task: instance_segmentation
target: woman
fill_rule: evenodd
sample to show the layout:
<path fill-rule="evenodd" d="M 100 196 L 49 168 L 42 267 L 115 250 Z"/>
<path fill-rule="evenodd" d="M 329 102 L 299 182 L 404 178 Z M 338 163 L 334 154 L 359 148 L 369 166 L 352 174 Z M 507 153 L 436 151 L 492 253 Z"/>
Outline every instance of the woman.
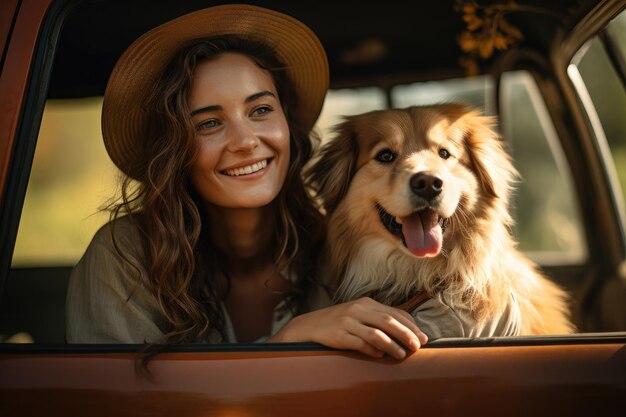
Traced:
<path fill-rule="evenodd" d="M 325 54 L 317 37 L 301 23 L 288 16 L 256 6 L 226 5 L 197 11 L 155 28 L 134 42 L 118 61 L 105 92 L 103 108 L 103 136 L 109 155 L 126 176 L 122 186 L 122 199 L 112 210 L 112 221 L 98 232 L 71 276 L 67 302 L 67 336 L 70 343 L 127 343 L 318 342 L 334 348 L 358 350 L 375 358 L 387 354 L 400 359 L 427 340 L 407 313 L 366 299 L 327 308 L 318 275 L 324 234 L 323 219 L 306 191 L 300 172 L 312 154 L 311 129 L 320 112 L 328 85 L 328 68 Z"/>

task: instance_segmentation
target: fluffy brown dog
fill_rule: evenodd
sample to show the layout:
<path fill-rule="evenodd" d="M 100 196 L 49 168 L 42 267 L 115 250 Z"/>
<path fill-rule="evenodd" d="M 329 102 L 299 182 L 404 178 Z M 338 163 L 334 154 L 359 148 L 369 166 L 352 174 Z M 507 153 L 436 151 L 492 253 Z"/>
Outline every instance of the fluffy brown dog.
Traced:
<path fill-rule="evenodd" d="M 519 252 L 509 230 L 512 224 L 508 209 L 510 191 L 517 173 L 492 126 L 495 121 L 459 103 L 378 111 L 348 117 L 336 128 L 337 135 L 324 147 L 308 174 L 329 217 L 329 276 L 336 289 L 336 301 L 346 301 L 367 295 L 388 305 L 399 305 L 421 293 L 427 293 L 428 299 L 411 312 L 417 323 L 431 338 L 571 333 L 575 329 L 568 317 L 568 295 L 553 283 L 539 274 L 535 265 Z"/>

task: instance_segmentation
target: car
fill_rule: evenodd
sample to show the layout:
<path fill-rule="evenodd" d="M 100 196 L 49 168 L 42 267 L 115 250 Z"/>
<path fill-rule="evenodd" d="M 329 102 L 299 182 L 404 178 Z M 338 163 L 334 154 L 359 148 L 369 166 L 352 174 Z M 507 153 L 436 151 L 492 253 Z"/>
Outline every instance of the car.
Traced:
<path fill-rule="evenodd" d="M 291 416 L 457 416 L 622 416 L 626 414 L 626 209 L 626 0 L 487 1 L 449 0 L 414 3 L 392 0 L 381 3 L 349 1 L 327 4 L 273 0 L 255 3 L 292 15 L 314 29 L 328 53 L 332 85 L 317 126 L 323 141 L 341 116 L 375 109 L 460 100 L 499 118 L 499 128 L 521 176 L 512 204 L 520 249 L 539 264 L 543 272 L 573 295 L 572 311 L 578 333 L 566 335 L 435 339 L 403 360 L 376 359 L 311 343 L 192 345 L 170 347 L 153 355 L 145 367 L 143 345 L 82 345 L 65 343 L 65 295 L 69 274 L 97 228 L 108 219 L 98 209 L 115 189 L 116 171 L 103 149 L 99 122 L 102 97 L 108 76 L 121 53 L 143 32 L 177 16 L 222 2 L 202 0 L 3 0 L 0 13 L 0 416 L 70 415 Z"/>

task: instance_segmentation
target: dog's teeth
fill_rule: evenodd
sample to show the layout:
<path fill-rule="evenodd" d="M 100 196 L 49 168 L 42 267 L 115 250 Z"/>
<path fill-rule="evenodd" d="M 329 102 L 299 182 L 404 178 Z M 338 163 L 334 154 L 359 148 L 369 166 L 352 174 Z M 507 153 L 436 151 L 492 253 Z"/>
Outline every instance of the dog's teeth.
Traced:
<path fill-rule="evenodd" d="M 395 217 L 395 219 L 396 223 L 401 224 L 403 223 L 400 217 Z"/>

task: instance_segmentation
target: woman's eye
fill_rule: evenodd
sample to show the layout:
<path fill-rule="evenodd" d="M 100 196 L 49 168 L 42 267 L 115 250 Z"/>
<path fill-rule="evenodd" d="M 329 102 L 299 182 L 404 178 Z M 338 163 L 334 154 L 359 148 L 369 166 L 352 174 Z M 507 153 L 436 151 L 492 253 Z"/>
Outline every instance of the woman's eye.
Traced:
<path fill-rule="evenodd" d="M 263 107 L 256 108 L 253 112 L 253 114 L 259 116 L 267 114 L 273 111 L 273 110 L 271 107 L 267 106 L 261 106 Z"/>
<path fill-rule="evenodd" d="M 451 157 L 451 156 L 450 152 L 446 149 L 445 148 L 441 148 L 439 151 L 439 156 L 443 159 L 447 159 Z"/>
<path fill-rule="evenodd" d="M 219 124 L 217 120 L 213 119 L 209 119 L 198 124 L 196 128 L 197 130 L 201 130 L 210 129 L 218 126 Z"/>
<path fill-rule="evenodd" d="M 388 149 L 383 149 L 383 150 L 379 152 L 376 156 L 376 160 L 383 163 L 388 163 L 393 162 L 396 158 L 396 154 L 390 150 Z"/>

